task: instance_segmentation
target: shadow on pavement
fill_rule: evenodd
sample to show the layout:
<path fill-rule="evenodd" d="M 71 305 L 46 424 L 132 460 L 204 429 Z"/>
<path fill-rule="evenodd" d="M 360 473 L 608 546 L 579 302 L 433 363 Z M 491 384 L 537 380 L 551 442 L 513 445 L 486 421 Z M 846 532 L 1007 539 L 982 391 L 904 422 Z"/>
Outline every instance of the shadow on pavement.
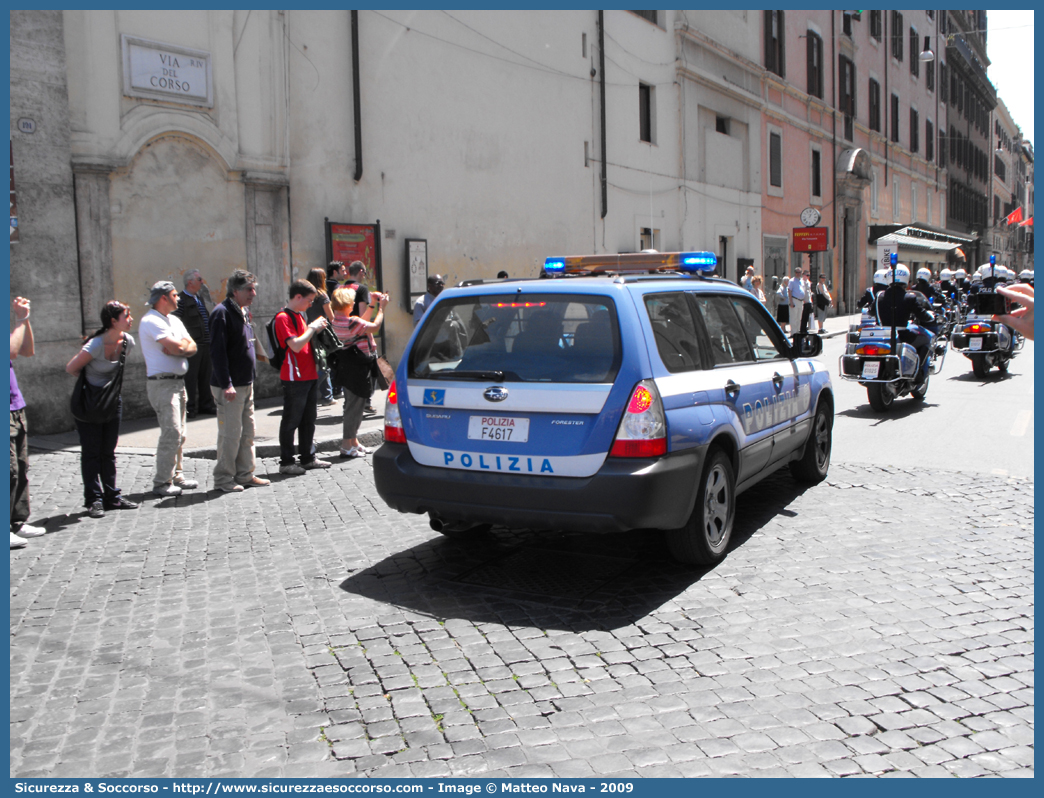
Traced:
<path fill-rule="evenodd" d="M 598 534 L 506 529 L 495 526 L 490 532 L 451 538 L 440 536 L 389 557 L 345 579 L 339 586 L 346 592 L 440 618 L 462 618 L 477 623 L 521 624 L 573 632 L 617 629 L 637 622 L 699 581 L 711 568 L 682 565 L 671 558 L 662 532 L 651 530 Z M 785 508 L 808 487 L 796 483 L 784 469 L 738 497 L 731 553 L 779 515 L 795 516 Z"/>
<path fill-rule="evenodd" d="M 925 409 L 939 407 L 937 403 L 917 400 L 908 396 L 895 400 L 890 409 L 880 412 L 874 410 L 868 403 L 837 412 L 836 415 L 848 418 L 869 420 L 881 423 L 899 420 L 920 412 Z"/>

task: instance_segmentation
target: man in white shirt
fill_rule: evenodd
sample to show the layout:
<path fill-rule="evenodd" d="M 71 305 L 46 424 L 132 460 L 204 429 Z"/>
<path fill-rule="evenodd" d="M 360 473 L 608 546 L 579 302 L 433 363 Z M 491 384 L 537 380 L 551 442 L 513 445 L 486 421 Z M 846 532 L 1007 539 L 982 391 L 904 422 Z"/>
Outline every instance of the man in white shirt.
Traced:
<path fill-rule="evenodd" d="M 794 274 L 794 278 L 790 280 L 788 289 L 790 297 L 789 302 L 791 310 L 790 319 L 793 327 L 795 308 L 801 306 L 801 318 L 799 330 L 801 334 L 807 334 L 812 311 L 811 293 L 810 287 L 806 281 L 802 268 L 797 268 Z"/>
<path fill-rule="evenodd" d="M 157 445 L 153 494 L 166 497 L 179 495 L 183 489 L 198 488 L 198 482 L 184 477 L 182 467 L 182 449 L 185 438 L 187 399 L 184 377 L 188 369 L 188 358 L 197 352 L 197 346 L 178 317 L 170 315 L 178 306 L 178 295 L 174 284 L 168 281 L 159 281 L 153 285 L 148 303 L 153 308 L 142 316 L 139 328 L 141 347 L 145 359 L 147 374 L 147 393 L 150 403 L 156 412 L 160 428 L 160 436 Z"/>
<path fill-rule="evenodd" d="M 444 288 L 445 280 L 440 274 L 430 275 L 427 279 L 427 292 L 415 302 L 413 310 L 413 323 L 414 327 L 418 326 L 427 310 Z"/>

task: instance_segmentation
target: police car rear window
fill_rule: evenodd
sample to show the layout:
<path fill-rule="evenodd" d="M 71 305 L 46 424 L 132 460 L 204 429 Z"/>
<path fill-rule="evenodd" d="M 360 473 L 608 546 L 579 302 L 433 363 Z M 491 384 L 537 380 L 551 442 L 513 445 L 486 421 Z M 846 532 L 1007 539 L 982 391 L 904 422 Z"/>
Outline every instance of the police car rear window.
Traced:
<path fill-rule="evenodd" d="M 410 355 L 407 375 L 417 379 L 482 380 L 569 383 L 604 383 L 613 381 L 620 364 L 620 338 L 615 308 L 610 300 L 584 295 L 510 293 L 501 295 L 445 298 L 428 312 Z"/>

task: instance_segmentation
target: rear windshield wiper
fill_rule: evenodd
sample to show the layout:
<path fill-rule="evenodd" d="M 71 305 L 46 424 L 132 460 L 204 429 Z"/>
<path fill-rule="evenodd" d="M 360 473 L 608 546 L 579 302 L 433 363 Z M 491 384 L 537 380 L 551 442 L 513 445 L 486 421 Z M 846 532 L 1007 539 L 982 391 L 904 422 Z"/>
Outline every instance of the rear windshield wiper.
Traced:
<path fill-rule="evenodd" d="M 503 381 L 505 372 L 490 370 L 445 370 L 443 371 L 432 371 L 431 373 L 424 375 L 424 379 L 465 379 L 482 380 Z"/>

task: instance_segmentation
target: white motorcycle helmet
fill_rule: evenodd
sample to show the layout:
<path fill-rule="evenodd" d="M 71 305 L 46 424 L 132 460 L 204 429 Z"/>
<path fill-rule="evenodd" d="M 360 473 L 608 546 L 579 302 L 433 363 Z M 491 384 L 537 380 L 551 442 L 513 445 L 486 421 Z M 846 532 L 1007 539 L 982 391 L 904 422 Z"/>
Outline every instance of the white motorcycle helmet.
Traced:
<path fill-rule="evenodd" d="M 972 284 L 981 284 L 983 279 L 982 274 L 978 272 L 974 272 L 971 276 L 970 280 Z"/>
<path fill-rule="evenodd" d="M 1027 283 L 1033 281 L 1033 271 L 1027 269 L 1019 273 L 1019 282 Z"/>
<path fill-rule="evenodd" d="M 954 275 L 952 271 L 946 268 L 944 268 L 940 273 L 940 281 L 947 282 L 951 281 Z"/>
<path fill-rule="evenodd" d="M 911 276 L 909 268 L 905 264 L 899 263 L 894 268 L 894 280 L 905 285 L 909 286 Z M 890 283 L 893 278 L 892 269 L 888 269 L 886 272 L 886 278 Z"/>
<path fill-rule="evenodd" d="M 955 271 L 954 275 L 955 279 L 962 281 L 967 279 L 968 276 L 966 271 L 964 268 L 960 268 Z"/>
<path fill-rule="evenodd" d="M 986 263 L 979 267 L 976 273 L 979 279 L 988 279 L 992 277 L 1000 277 L 1000 271 L 1003 267 L 996 266 Z"/>
<path fill-rule="evenodd" d="M 930 282 L 932 278 L 932 274 L 930 269 L 926 267 L 923 267 L 917 270 L 916 276 L 918 280 L 924 280 Z"/>
<path fill-rule="evenodd" d="M 874 273 L 873 280 L 873 285 L 887 285 L 889 280 L 889 271 L 885 269 L 879 269 Z"/>

